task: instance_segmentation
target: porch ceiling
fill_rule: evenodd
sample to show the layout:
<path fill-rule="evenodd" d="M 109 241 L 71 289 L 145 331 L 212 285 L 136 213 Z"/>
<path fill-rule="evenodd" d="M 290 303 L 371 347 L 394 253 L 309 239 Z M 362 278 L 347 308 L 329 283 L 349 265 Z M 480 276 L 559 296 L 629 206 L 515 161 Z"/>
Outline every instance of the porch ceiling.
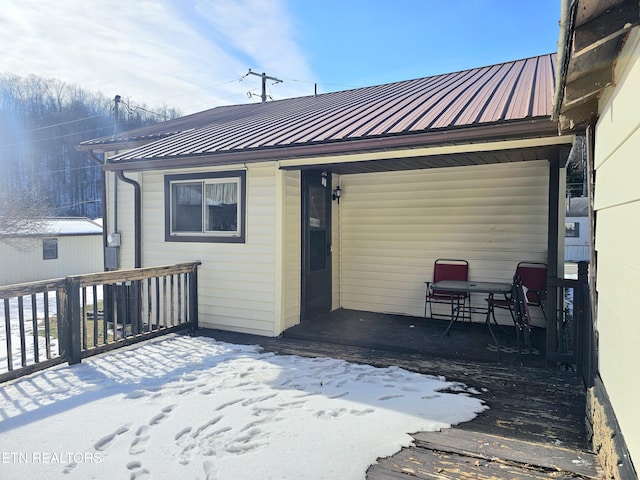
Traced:
<path fill-rule="evenodd" d="M 281 166 L 282 170 L 299 170 L 325 168 L 332 173 L 340 175 L 381 172 L 452 167 L 543 160 L 566 156 L 572 147 L 569 143 L 562 145 L 548 145 L 517 149 L 484 152 L 464 153 L 441 155 L 425 155 L 408 158 L 399 158 L 391 156 L 385 159 L 361 161 L 328 163 L 309 165 L 297 165 Z"/>

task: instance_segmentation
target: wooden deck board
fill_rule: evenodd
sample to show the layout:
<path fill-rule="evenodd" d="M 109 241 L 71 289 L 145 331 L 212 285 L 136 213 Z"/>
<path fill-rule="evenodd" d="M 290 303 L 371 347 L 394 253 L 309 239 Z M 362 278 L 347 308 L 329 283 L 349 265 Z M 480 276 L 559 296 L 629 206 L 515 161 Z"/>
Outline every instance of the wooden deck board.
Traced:
<path fill-rule="evenodd" d="M 568 472 L 588 478 L 593 478 L 597 475 L 595 458 L 592 453 L 559 446 L 552 443 L 529 442 L 471 431 L 454 428 L 435 432 L 422 432 L 415 435 L 416 448 L 448 452 L 483 460 L 500 459 L 504 461 L 556 472 Z"/>
<path fill-rule="evenodd" d="M 576 477 L 564 475 L 560 472 L 546 472 L 538 469 L 503 461 L 498 458 L 490 460 L 485 460 L 458 454 L 429 450 L 405 449 L 392 457 L 379 460 L 377 464 L 371 467 L 367 473 L 367 480 L 409 479 L 414 478 L 420 479 L 457 480 L 463 479 L 494 480 L 508 479 L 527 480 L 544 478 L 548 477 L 559 479 Z"/>
<path fill-rule="evenodd" d="M 474 389 L 489 408 L 470 421 L 436 433 L 418 433 L 414 435 L 415 446 L 402 450 L 391 457 L 380 459 L 367 472 L 366 480 L 421 479 L 530 479 L 534 478 L 579 479 L 599 478 L 600 469 L 590 448 L 585 429 L 585 393 L 580 379 L 574 372 L 518 365 L 513 363 L 460 361 L 426 355 L 286 338 L 268 338 L 227 332 L 212 331 L 204 333 L 222 341 L 259 345 L 267 351 L 311 357 L 324 356 L 381 367 L 392 365 L 425 374 L 443 376 L 449 381 L 462 383 Z"/>

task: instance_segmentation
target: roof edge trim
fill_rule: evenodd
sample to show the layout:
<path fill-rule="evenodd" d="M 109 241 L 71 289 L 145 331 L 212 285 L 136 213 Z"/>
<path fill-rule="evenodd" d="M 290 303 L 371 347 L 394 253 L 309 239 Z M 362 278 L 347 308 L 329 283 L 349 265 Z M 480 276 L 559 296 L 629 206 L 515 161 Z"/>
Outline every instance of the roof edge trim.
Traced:
<path fill-rule="evenodd" d="M 484 125 L 460 129 L 436 131 L 386 137 L 379 137 L 309 145 L 300 145 L 275 148 L 238 151 L 227 151 L 198 155 L 163 157 L 110 161 L 101 168 L 107 171 L 137 171 L 196 167 L 214 165 L 224 165 L 238 163 L 255 163 L 278 160 L 341 155 L 358 153 L 386 151 L 407 148 L 416 148 L 484 142 L 558 136 L 557 123 L 547 117 L 543 118 L 499 124 Z"/>

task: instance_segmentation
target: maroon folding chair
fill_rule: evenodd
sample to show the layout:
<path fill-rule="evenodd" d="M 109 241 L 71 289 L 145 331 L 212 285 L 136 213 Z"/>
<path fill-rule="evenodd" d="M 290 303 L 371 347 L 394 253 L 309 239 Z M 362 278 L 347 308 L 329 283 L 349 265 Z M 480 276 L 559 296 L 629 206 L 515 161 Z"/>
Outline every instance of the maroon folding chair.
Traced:
<path fill-rule="evenodd" d="M 451 292 L 440 290 L 433 291 L 433 284 L 445 280 L 451 280 L 468 281 L 468 275 L 469 265 L 466 260 L 452 259 L 438 259 L 434 262 L 433 281 L 426 281 L 425 307 L 424 316 L 427 317 L 427 308 L 429 308 L 429 317 L 434 318 L 438 317 L 448 319 L 453 318 L 454 314 L 463 314 L 463 318 L 471 318 L 464 315 L 465 307 L 467 304 L 469 308 L 465 311 L 470 312 L 470 297 L 469 293 Z M 434 315 L 432 306 L 434 303 L 447 304 L 451 305 L 451 312 L 450 316 L 436 313 Z"/>
<path fill-rule="evenodd" d="M 544 306 L 544 300 L 547 290 L 547 264 L 542 262 L 537 262 L 523 261 L 517 264 L 516 271 L 514 277 L 519 277 L 521 284 L 524 288 L 527 307 L 530 306 L 540 307 L 546 323 L 547 318 Z M 517 320 L 514 305 L 515 300 L 513 293 L 510 297 L 499 299 L 493 298 L 492 303 L 493 309 L 497 308 L 508 309 L 514 322 L 514 324 Z M 495 313 L 493 316 L 495 322 Z"/>
<path fill-rule="evenodd" d="M 531 331 L 532 327 L 529 309 L 529 303 L 527 299 L 528 290 L 524 286 L 521 276 L 517 274 L 514 277 L 512 292 L 512 297 L 514 301 L 514 315 L 516 330 L 516 336 L 519 354 L 521 351 L 521 339 L 524 340 L 528 352 L 531 356 Z"/>

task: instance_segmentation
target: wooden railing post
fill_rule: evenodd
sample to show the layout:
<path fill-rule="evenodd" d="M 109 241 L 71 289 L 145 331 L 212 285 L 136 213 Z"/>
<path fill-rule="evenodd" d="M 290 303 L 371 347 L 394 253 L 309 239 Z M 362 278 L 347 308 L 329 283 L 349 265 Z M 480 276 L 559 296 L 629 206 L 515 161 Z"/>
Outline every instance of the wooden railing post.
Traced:
<path fill-rule="evenodd" d="M 198 292 L 197 269 L 197 265 L 194 265 L 190 273 L 189 277 L 189 304 L 190 322 L 194 331 L 198 331 Z"/>
<path fill-rule="evenodd" d="M 577 370 L 582 375 L 585 386 L 589 387 L 593 385 L 593 373 L 594 364 L 593 360 L 594 350 L 593 337 L 594 339 L 593 327 L 590 315 L 591 311 L 589 303 L 590 296 L 589 292 L 588 275 L 588 262 L 582 261 L 578 263 L 578 282 L 575 294 L 576 299 L 576 303 L 577 355 Z"/>
<path fill-rule="evenodd" d="M 70 349 L 69 341 L 70 337 L 70 333 L 68 307 L 68 294 L 66 283 L 56 289 L 57 330 L 59 355 L 66 361 L 69 361 Z"/>
<path fill-rule="evenodd" d="M 66 319 L 68 327 L 68 361 L 70 365 L 82 362 L 81 361 L 82 346 L 81 341 L 81 325 L 80 294 L 80 288 L 78 282 L 71 278 L 67 278 L 65 282 L 66 296 Z"/>

